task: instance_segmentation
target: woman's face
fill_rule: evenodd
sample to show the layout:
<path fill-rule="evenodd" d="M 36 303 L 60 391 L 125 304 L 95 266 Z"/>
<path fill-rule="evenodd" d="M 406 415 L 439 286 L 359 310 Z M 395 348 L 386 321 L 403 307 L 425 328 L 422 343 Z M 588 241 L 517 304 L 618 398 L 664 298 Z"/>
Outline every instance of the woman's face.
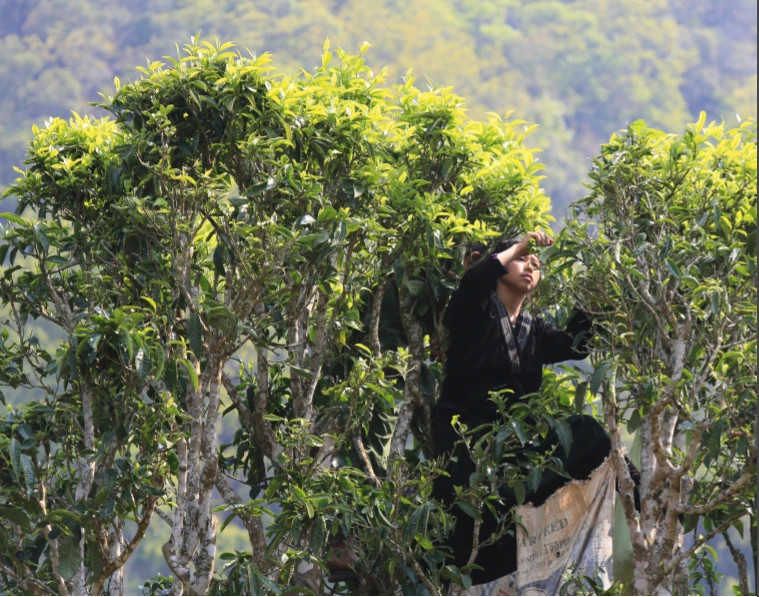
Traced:
<path fill-rule="evenodd" d="M 540 270 L 541 266 L 540 261 L 536 255 L 525 255 L 514 260 L 507 265 L 508 273 L 501 277 L 500 281 L 515 291 L 524 294 L 532 292 L 536 287 L 540 280 L 541 273 Z"/>

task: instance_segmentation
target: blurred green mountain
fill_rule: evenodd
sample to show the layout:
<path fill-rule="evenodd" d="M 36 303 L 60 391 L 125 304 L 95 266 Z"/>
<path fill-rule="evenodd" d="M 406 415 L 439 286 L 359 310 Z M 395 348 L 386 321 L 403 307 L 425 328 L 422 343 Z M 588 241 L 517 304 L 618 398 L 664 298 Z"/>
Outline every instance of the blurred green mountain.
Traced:
<path fill-rule="evenodd" d="M 753 0 L 432 0 L 308 0 L 152 0 L 0 0 L 0 189 L 15 177 L 12 167 L 21 165 L 33 122 L 41 125 L 49 116 L 67 116 L 70 110 L 93 112 L 87 102 L 98 100 L 98 93 L 113 85 L 114 75 L 125 81 L 136 77 L 135 65 L 177 54 L 174 43 L 184 44 L 194 32 L 231 41 L 256 53 L 274 52 L 276 64 L 293 73 L 318 63 L 325 37 L 335 46 L 356 50 L 365 39 L 375 45 L 368 58 L 377 69 L 388 65 L 392 81 L 400 80 L 408 68 L 437 85 L 452 86 L 467 99 L 473 117 L 515 109 L 517 117 L 541 124 L 533 142 L 544 149 L 543 160 L 548 166 L 545 185 L 553 199 L 556 216 L 562 216 L 568 203 L 582 195 L 582 184 L 591 157 L 614 131 L 641 117 L 653 126 L 675 131 L 706 109 L 710 117 L 735 122 L 736 115 L 757 116 L 757 6 Z"/>

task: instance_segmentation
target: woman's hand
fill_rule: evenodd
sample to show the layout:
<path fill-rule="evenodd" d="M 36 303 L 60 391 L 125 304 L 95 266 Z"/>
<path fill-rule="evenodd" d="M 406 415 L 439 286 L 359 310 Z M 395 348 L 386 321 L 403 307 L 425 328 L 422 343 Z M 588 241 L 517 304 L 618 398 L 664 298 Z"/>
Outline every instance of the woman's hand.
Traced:
<path fill-rule="evenodd" d="M 496 255 L 501 264 L 507 267 L 509 263 L 519 258 L 531 254 L 531 243 L 536 246 L 545 246 L 554 244 L 554 240 L 550 238 L 543 232 L 533 231 L 535 232 L 529 232 L 516 244 Z"/>
<path fill-rule="evenodd" d="M 514 257 L 518 258 L 532 253 L 532 246 L 546 246 L 554 244 L 554 239 L 548 237 L 545 233 L 538 231 L 533 231 L 526 234 L 515 247 L 516 251 Z"/>

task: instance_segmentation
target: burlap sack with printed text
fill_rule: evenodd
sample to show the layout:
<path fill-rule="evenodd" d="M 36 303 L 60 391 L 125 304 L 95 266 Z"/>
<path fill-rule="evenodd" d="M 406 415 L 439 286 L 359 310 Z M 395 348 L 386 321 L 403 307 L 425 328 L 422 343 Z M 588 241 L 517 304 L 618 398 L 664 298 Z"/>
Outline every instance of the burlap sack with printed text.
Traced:
<path fill-rule="evenodd" d="M 612 575 L 612 543 L 615 488 L 615 474 L 612 461 L 609 457 L 591 476 L 589 480 L 582 482 L 574 481 L 560 489 L 540 507 L 524 506 L 517 508 L 516 513 L 521 522 L 517 532 L 517 548 L 518 572 L 486 584 L 473 586 L 462 595 L 558 595 L 564 582 L 565 574 L 571 570 L 590 576 L 599 576 L 605 589 L 610 586 Z M 564 588 L 570 593 L 574 592 L 570 586 Z"/>
<path fill-rule="evenodd" d="M 586 575 L 600 577 L 605 588 L 611 585 L 615 483 L 615 472 L 610 457 L 584 482 L 571 482 L 552 495 L 541 507 L 522 506 L 517 508 L 517 517 L 522 520 L 517 532 L 518 595 L 558 595 L 567 571 L 573 570 Z"/>

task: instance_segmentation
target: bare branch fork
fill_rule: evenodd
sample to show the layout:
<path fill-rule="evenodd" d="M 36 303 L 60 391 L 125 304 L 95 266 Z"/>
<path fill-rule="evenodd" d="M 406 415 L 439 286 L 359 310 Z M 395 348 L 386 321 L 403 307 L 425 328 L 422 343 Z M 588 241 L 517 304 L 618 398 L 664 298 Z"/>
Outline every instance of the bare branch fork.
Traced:
<path fill-rule="evenodd" d="M 154 498 L 146 502 L 143 516 L 137 522 L 137 528 L 133 537 L 120 552 L 117 558 L 107 560 L 98 579 L 93 586 L 91 590 L 92 594 L 97 595 L 101 594 L 106 581 L 111 575 L 122 568 L 144 537 L 150 523 L 153 514 L 156 508 L 156 499 Z"/>

